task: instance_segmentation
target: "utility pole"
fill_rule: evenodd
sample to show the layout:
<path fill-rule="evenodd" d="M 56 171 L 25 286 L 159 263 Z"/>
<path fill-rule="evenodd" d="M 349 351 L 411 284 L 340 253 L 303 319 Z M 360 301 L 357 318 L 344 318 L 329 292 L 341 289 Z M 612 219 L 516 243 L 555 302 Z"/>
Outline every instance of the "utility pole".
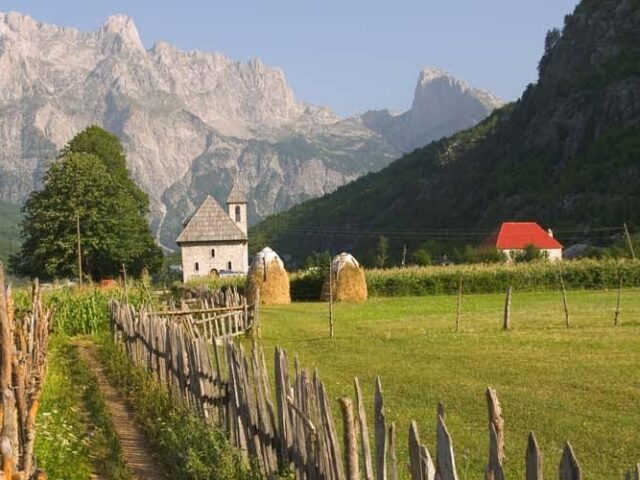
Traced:
<path fill-rule="evenodd" d="M 625 233 L 628 243 L 631 254 L 633 260 L 636 260 L 635 253 L 633 248 L 633 244 L 626 223 L 626 221 L 623 225 Z"/>
<path fill-rule="evenodd" d="M 78 273 L 80 286 L 84 285 L 83 284 L 82 257 L 81 250 L 80 219 L 79 214 L 80 213 L 76 212 L 76 222 L 77 244 L 77 249 L 78 269 Z"/>

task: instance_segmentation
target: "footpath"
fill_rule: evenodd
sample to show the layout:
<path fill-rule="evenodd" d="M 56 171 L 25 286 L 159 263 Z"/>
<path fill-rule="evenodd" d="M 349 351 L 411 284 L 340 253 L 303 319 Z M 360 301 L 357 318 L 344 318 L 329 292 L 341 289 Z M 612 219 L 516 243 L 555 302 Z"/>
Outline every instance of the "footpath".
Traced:
<path fill-rule="evenodd" d="M 114 429 L 120 440 L 124 460 L 131 472 L 133 479 L 158 480 L 168 479 L 163 470 L 158 466 L 152 451 L 145 436 L 136 423 L 133 413 L 122 396 L 109 382 L 98 359 L 95 354 L 93 344 L 86 342 L 80 342 L 77 344 L 80 357 L 88 366 L 96 378 L 104 399 L 107 411 L 114 425 Z"/>

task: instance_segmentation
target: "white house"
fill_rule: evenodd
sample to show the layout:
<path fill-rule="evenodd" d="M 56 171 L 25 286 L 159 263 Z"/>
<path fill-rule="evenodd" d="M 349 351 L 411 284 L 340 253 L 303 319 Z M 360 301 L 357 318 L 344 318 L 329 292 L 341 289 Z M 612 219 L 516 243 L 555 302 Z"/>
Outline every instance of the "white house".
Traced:
<path fill-rule="evenodd" d="M 495 241 L 495 247 L 505 253 L 510 261 L 514 259 L 516 254 L 530 245 L 534 246 L 542 252 L 549 260 L 553 261 L 562 260 L 563 245 L 553 237 L 553 233 L 551 229 L 545 231 L 541 226 L 534 222 L 504 222 L 501 226 L 497 236 L 494 237 Z"/>
<path fill-rule="evenodd" d="M 207 196 L 192 216 L 185 222 L 183 231 L 176 240 L 181 249 L 183 276 L 184 282 L 197 277 L 216 276 L 228 272 L 246 274 L 248 270 L 247 204 L 246 196 L 234 185 L 227 199 L 227 213 L 211 196 Z"/>

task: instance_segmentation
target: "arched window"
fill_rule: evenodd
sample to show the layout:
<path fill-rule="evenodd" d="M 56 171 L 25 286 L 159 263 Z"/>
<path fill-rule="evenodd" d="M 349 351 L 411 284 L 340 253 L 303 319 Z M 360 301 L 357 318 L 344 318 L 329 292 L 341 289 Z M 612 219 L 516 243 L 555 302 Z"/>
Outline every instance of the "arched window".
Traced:
<path fill-rule="evenodd" d="M 238 204 L 236 207 L 235 205 L 235 221 L 237 222 L 241 222 L 241 208 Z"/>
<path fill-rule="evenodd" d="M 211 257 L 214 258 L 215 258 L 215 249 L 211 249 Z"/>
<path fill-rule="evenodd" d="M 232 270 L 232 263 L 230 260 L 228 263 L 228 270 Z"/>
<path fill-rule="evenodd" d="M 199 271 L 199 264 L 197 261 L 195 264 L 195 270 L 196 272 Z"/>

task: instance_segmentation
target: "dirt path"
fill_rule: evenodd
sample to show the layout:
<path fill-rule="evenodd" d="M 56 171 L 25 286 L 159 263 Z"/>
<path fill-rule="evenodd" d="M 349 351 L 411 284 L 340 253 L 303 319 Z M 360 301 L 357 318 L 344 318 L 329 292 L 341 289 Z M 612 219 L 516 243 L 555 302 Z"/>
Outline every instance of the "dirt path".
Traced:
<path fill-rule="evenodd" d="M 144 435 L 135 422 L 134 415 L 118 391 L 110 385 L 99 361 L 95 355 L 92 344 L 83 342 L 78 344 L 79 355 L 96 377 L 97 381 L 105 402 L 107 411 L 114 425 L 114 429 L 120 440 L 124 460 L 132 473 L 132 479 L 159 480 L 167 479 L 164 472 L 156 463 L 152 452 Z"/>

